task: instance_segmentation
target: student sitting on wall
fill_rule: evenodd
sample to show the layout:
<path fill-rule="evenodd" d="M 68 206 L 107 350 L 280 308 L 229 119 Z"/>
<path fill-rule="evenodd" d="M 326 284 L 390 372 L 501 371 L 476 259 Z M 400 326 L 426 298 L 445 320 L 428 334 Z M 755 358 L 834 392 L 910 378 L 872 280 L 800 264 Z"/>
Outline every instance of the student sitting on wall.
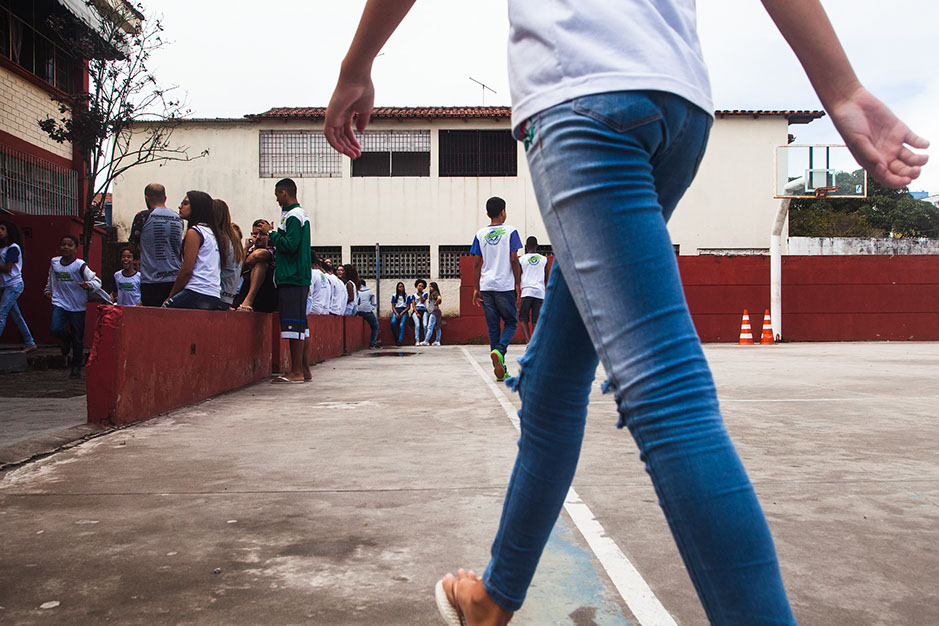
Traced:
<path fill-rule="evenodd" d="M 253 223 L 251 236 L 247 241 L 245 252 L 246 257 L 242 267 L 242 285 L 232 305 L 239 311 L 254 311 L 271 313 L 277 310 L 277 294 L 274 282 L 275 251 L 266 233 L 274 227 L 265 220 L 259 219 Z"/>

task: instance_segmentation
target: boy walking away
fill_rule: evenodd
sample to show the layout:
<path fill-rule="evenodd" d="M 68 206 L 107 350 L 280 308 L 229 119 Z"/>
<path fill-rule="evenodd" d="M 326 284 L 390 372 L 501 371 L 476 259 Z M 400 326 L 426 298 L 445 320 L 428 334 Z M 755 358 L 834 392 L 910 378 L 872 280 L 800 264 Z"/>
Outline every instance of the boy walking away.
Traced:
<path fill-rule="evenodd" d="M 516 305 L 521 271 L 518 260 L 518 250 L 522 248 L 518 230 L 506 224 L 506 205 L 504 200 L 494 196 L 487 201 L 486 210 L 491 223 L 477 232 L 471 247 L 471 254 L 475 255 L 474 264 L 474 304 L 483 307 L 488 330 L 494 373 L 497 381 L 502 381 L 506 377 L 505 354 L 517 328 L 517 312 Z"/>
<path fill-rule="evenodd" d="M 111 299 L 117 304 L 123 306 L 137 306 L 141 304 L 140 288 L 141 284 L 141 274 L 135 268 L 135 255 L 130 247 L 126 247 L 121 251 L 120 260 L 122 269 L 114 273 L 114 291 L 111 295 Z"/>
<path fill-rule="evenodd" d="M 70 234 L 65 234 L 60 241 L 60 249 L 61 255 L 52 259 L 47 283 L 43 294 L 52 301 L 53 308 L 50 332 L 62 341 L 62 354 L 67 357 L 71 351 L 70 368 L 70 377 L 80 377 L 80 368 L 83 364 L 83 338 L 85 322 L 85 308 L 88 301 L 88 293 L 101 287 L 100 282 L 93 271 L 80 259 L 76 258 L 78 238 Z"/>
<path fill-rule="evenodd" d="M 163 185 L 152 183 L 145 187 L 144 193 L 147 210 L 139 213 L 135 216 L 131 231 L 130 242 L 140 258 L 140 282 L 141 302 L 143 306 L 160 307 L 169 297 L 182 263 L 182 242 L 185 229 L 182 218 L 175 212 L 166 208 L 166 193 Z"/>
<path fill-rule="evenodd" d="M 525 253 L 519 260 L 522 274 L 521 283 L 521 297 L 519 315 L 520 324 L 527 344 L 529 342 L 537 322 L 545 295 L 545 289 L 548 273 L 548 263 L 546 257 L 537 253 L 538 243 L 536 237 L 531 236 L 526 239 Z M 529 330 L 529 318 L 531 323 L 531 327 Z"/>
<path fill-rule="evenodd" d="M 281 326 L 281 337 L 288 340 L 290 351 L 290 369 L 285 375 L 273 379 L 272 383 L 301 383 L 310 376 L 308 364 L 304 372 L 304 340 L 309 334 L 306 312 L 307 299 L 311 282 L 311 247 L 310 226 L 306 215 L 297 200 L 297 185 L 290 178 L 280 180 L 275 186 L 275 197 L 282 210 L 280 226 L 268 233 L 271 244 L 277 249 L 277 260 L 274 277 L 278 290 L 278 308 Z"/>

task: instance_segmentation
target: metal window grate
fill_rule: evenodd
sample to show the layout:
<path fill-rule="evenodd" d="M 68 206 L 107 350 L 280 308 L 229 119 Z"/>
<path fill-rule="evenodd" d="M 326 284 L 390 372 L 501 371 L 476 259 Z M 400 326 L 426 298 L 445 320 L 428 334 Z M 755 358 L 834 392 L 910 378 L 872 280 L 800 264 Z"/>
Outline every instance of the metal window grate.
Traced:
<path fill-rule="evenodd" d="M 440 130 L 439 135 L 439 159 L 438 172 L 441 177 L 517 176 L 518 147 L 509 130 Z"/>
<path fill-rule="evenodd" d="M 376 274 L 375 269 L 375 245 L 369 246 L 351 246 L 351 264 L 355 266 L 359 274 L 362 279 L 374 279 Z"/>
<path fill-rule="evenodd" d="M 471 247 L 467 245 L 441 245 L 439 248 L 439 277 L 442 279 L 456 279 L 460 278 L 460 258 L 464 256 L 471 256 L 470 251 Z"/>
<path fill-rule="evenodd" d="M 419 278 L 429 279 L 430 269 L 430 246 L 381 246 L 380 251 L 381 278 L 394 279 Z"/>
<path fill-rule="evenodd" d="M 312 250 L 323 260 L 330 260 L 334 268 L 342 264 L 342 250 L 341 246 L 312 246 Z"/>
<path fill-rule="evenodd" d="M 0 209 L 35 215 L 80 215 L 79 189 L 77 172 L 31 155 L 0 143 Z"/>
<path fill-rule="evenodd" d="M 261 130 L 259 136 L 259 178 L 295 177 L 299 178 L 324 177 L 341 177 L 341 157 L 327 142 L 322 131 L 290 130 Z"/>
<path fill-rule="evenodd" d="M 538 245 L 537 248 L 537 253 L 543 256 L 553 256 L 553 249 L 551 245 Z"/>
<path fill-rule="evenodd" d="M 410 130 L 408 131 L 367 131 L 355 134 L 359 141 L 363 152 L 430 152 L 430 130 Z"/>

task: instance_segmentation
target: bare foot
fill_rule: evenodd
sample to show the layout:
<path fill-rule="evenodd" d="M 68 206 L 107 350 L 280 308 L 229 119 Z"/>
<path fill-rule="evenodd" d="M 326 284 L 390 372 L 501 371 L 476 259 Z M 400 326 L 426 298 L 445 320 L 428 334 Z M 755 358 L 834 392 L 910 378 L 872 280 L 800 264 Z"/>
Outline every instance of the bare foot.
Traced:
<path fill-rule="evenodd" d="M 467 626 L 503 626 L 507 624 L 514 614 L 498 606 L 487 593 L 482 582 L 482 578 L 478 578 L 474 572 L 459 569 L 456 577 L 449 573 L 444 576 L 442 583 L 445 592 L 450 603 L 458 608 L 462 614 Z"/>
<path fill-rule="evenodd" d="M 306 366 L 305 365 L 302 369 L 303 375 L 304 380 L 308 380 L 306 381 L 312 380 L 312 373 L 310 367 Z"/>

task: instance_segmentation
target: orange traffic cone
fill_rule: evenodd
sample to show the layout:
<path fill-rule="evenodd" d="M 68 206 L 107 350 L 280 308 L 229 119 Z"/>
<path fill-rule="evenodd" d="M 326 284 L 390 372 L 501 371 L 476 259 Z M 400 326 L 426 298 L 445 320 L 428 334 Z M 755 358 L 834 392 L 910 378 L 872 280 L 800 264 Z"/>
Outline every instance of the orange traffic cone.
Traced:
<path fill-rule="evenodd" d="M 775 343 L 769 310 L 765 310 L 762 332 L 762 336 L 760 341 L 760 345 L 775 345 Z"/>
<path fill-rule="evenodd" d="M 739 343 L 739 345 L 754 345 L 748 312 L 745 308 L 743 315 Z"/>

